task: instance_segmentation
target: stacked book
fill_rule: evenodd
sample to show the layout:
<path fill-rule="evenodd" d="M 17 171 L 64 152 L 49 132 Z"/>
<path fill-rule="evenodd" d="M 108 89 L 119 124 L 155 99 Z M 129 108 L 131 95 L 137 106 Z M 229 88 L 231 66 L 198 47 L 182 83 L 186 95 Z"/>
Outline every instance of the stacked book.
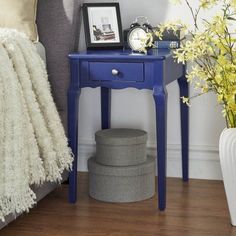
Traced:
<path fill-rule="evenodd" d="M 165 31 L 164 31 L 161 39 L 155 36 L 153 45 L 154 44 L 156 48 L 162 49 L 166 48 L 169 49 L 176 49 L 180 47 L 181 41 L 184 37 L 181 33 L 181 30 L 179 30 L 175 32 L 172 30 L 167 30 Z"/>

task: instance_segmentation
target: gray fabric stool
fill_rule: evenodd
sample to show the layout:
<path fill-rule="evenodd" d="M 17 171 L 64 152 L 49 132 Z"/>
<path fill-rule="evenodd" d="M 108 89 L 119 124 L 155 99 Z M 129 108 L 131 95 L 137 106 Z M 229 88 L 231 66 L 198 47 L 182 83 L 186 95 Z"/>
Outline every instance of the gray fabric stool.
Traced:
<path fill-rule="evenodd" d="M 96 144 L 96 162 L 104 165 L 119 166 L 137 165 L 146 161 L 146 150 L 147 134 L 145 131 L 133 129 L 106 129 L 108 130 L 103 130 L 96 132 L 95 136 Z"/>
<path fill-rule="evenodd" d="M 148 157 L 144 163 L 138 165 L 130 166 L 108 166 L 102 165 L 96 162 L 94 157 L 89 159 L 89 193 L 91 197 L 101 201 L 110 202 L 134 202 L 144 200 L 152 197 L 155 193 L 155 157 Z"/>

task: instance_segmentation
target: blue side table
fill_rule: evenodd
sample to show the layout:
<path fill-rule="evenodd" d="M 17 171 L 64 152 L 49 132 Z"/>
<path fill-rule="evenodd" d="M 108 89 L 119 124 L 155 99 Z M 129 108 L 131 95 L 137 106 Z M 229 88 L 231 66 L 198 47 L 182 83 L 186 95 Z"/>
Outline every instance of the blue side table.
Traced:
<path fill-rule="evenodd" d="M 130 87 L 140 89 L 149 89 L 153 91 L 153 96 L 155 104 L 156 114 L 157 153 L 158 179 L 158 193 L 159 209 L 164 210 L 166 206 L 166 166 L 167 132 L 167 96 L 166 85 L 177 79 L 180 89 L 180 96 L 188 96 L 188 84 L 185 77 L 185 67 L 181 64 L 177 64 L 174 60 L 171 52 L 167 49 L 151 49 L 147 55 L 138 54 L 134 54 L 129 50 L 88 51 L 79 53 L 74 53 L 69 55 L 71 71 L 71 80 L 68 92 L 68 130 L 69 144 L 74 154 L 73 170 L 69 174 L 69 201 L 74 204 L 77 199 L 77 181 L 78 125 L 78 113 L 79 97 L 81 88 L 88 87 L 94 88 L 101 87 L 101 101 L 102 129 L 106 129 L 110 128 L 111 94 L 111 89 L 121 89 Z M 183 180 L 188 182 L 188 153 L 189 139 L 188 134 L 189 130 L 188 107 L 180 101 L 181 115 L 181 130 L 182 152 L 182 164 Z"/>

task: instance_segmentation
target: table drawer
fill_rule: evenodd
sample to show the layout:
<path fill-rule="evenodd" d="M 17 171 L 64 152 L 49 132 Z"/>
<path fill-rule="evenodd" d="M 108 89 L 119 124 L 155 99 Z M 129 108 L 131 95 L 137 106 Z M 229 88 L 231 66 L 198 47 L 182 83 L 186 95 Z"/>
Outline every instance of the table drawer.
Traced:
<path fill-rule="evenodd" d="M 89 62 L 89 76 L 90 80 L 101 81 L 141 81 L 139 82 L 144 81 L 144 63 L 125 63 L 105 62 Z"/>

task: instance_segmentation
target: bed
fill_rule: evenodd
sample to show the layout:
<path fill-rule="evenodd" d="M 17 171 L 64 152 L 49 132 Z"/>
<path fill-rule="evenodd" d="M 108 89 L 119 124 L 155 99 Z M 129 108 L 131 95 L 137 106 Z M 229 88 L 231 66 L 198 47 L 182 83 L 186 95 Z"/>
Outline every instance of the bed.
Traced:
<path fill-rule="evenodd" d="M 69 52 L 77 50 L 79 37 L 80 15 L 79 7 L 82 1 L 78 0 L 39 0 L 38 5 L 37 22 L 40 40 L 40 43 L 36 43 L 35 45 L 40 55 L 47 65 L 47 69 L 54 99 L 66 132 L 67 132 L 67 90 L 69 82 L 69 69 L 67 56 Z M 51 183 L 47 183 L 40 187 L 33 187 L 33 189 L 36 193 L 38 202 L 40 200 L 57 187 L 57 184 Z M 6 219 L 5 223 L 0 222 L 0 229 L 2 228 L 15 219 L 18 216 L 10 215 Z M 68 173 L 63 173 L 63 179 L 67 180 Z"/>

